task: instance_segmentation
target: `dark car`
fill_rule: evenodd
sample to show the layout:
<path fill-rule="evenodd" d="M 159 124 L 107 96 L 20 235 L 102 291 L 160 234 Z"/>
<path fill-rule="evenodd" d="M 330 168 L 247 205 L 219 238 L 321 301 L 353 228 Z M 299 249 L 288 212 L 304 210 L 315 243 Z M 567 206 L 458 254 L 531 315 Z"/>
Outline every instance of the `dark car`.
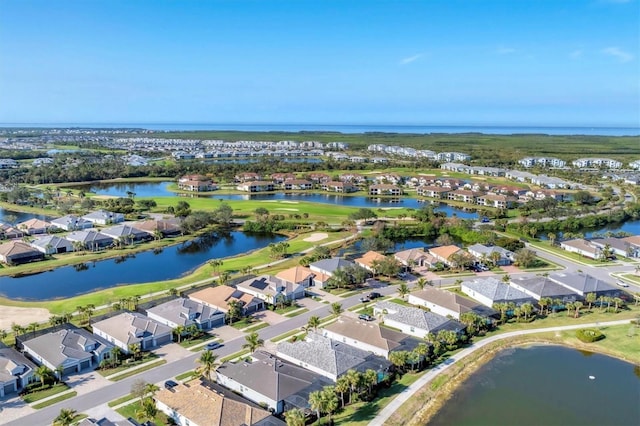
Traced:
<path fill-rule="evenodd" d="M 213 350 L 218 348 L 222 346 L 219 342 L 210 342 L 205 345 L 205 349 L 208 350 Z"/>
<path fill-rule="evenodd" d="M 365 314 L 360 314 L 358 318 L 361 320 L 368 321 L 373 321 L 374 319 L 371 315 Z"/>
<path fill-rule="evenodd" d="M 373 299 L 380 298 L 382 295 L 380 293 L 376 292 L 372 292 L 368 295 L 369 299 Z"/>
<path fill-rule="evenodd" d="M 178 386 L 178 383 L 172 380 L 168 380 L 164 382 L 164 387 L 169 390 L 173 389 L 174 387 Z"/>

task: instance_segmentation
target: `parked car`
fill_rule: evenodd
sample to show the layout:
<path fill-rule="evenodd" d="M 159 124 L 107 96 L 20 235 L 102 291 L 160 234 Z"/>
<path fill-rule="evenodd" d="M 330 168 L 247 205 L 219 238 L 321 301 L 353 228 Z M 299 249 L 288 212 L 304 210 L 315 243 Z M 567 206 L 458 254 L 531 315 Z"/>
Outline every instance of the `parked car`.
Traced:
<path fill-rule="evenodd" d="M 164 382 L 164 387 L 169 390 L 173 389 L 174 387 L 178 386 L 178 383 L 172 380 L 168 380 Z"/>
<path fill-rule="evenodd" d="M 382 295 L 380 293 L 376 292 L 371 292 L 370 294 L 369 292 L 368 298 L 372 300 L 378 298 L 380 298 Z"/>
<path fill-rule="evenodd" d="M 365 314 L 360 314 L 358 318 L 361 320 L 368 321 L 373 321 L 374 319 L 371 315 Z"/>
<path fill-rule="evenodd" d="M 490 221 L 491 220 L 487 217 L 482 217 L 481 222 L 484 223 L 489 223 Z"/>
<path fill-rule="evenodd" d="M 619 286 L 624 287 L 628 287 L 630 286 L 626 283 L 620 280 L 618 280 L 616 284 Z"/>
<path fill-rule="evenodd" d="M 365 296 L 361 297 L 359 299 L 360 302 L 365 303 L 370 302 L 370 301 L 369 297 Z"/>
<path fill-rule="evenodd" d="M 210 342 L 205 345 L 205 349 L 208 350 L 213 350 L 218 348 L 222 346 L 219 342 Z"/>

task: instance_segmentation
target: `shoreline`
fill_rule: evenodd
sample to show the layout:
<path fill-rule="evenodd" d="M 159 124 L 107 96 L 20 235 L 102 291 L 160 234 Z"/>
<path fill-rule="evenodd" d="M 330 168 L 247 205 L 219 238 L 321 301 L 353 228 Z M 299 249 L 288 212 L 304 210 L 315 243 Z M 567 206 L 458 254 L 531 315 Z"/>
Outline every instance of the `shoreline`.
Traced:
<path fill-rule="evenodd" d="M 634 365 L 640 366 L 640 361 L 628 359 L 623 354 L 601 346 L 592 346 L 582 343 L 578 344 L 567 340 L 561 336 L 555 335 L 549 336 L 524 335 L 501 340 L 493 343 L 487 348 L 477 355 L 460 361 L 450 370 L 437 376 L 423 387 L 408 401 L 403 404 L 387 421 L 384 425 L 396 425 L 419 426 L 427 424 L 435 417 L 440 410 L 454 395 L 459 388 L 474 374 L 483 366 L 495 358 L 497 354 L 507 349 L 525 346 L 539 346 L 550 345 L 566 347 L 612 357 Z M 440 377 L 445 377 L 446 383 L 438 385 Z"/>

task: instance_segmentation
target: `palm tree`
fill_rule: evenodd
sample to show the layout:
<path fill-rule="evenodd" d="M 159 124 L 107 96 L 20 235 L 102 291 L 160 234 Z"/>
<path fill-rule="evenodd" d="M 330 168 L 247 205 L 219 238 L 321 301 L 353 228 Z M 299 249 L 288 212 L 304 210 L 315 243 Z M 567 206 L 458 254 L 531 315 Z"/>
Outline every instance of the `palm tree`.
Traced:
<path fill-rule="evenodd" d="M 243 349 L 247 349 L 252 353 L 260 347 L 263 346 L 264 342 L 263 340 L 259 338 L 259 336 L 257 332 L 253 332 L 246 336 L 245 337 L 246 342 L 242 347 Z"/>
<path fill-rule="evenodd" d="M 218 356 L 209 350 L 205 350 L 201 355 L 196 361 L 199 365 L 198 369 L 198 373 L 210 381 L 213 370 L 214 371 Z"/>
<path fill-rule="evenodd" d="M 0 329 L 0 343 L 4 341 L 4 340 L 8 335 L 7 331 L 3 329 Z"/>
<path fill-rule="evenodd" d="M 85 308 L 85 312 L 86 318 L 88 323 L 90 323 L 91 318 L 95 310 L 95 305 L 93 304 L 88 304 Z"/>
<path fill-rule="evenodd" d="M 344 399 L 344 394 L 348 392 L 350 388 L 349 379 L 344 375 L 337 378 L 335 388 L 338 393 L 340 393 L 341 401 L 341 405 L 343 408 L 345 404 Z"/>
<path fill-rule="evenodd" d="M 336 394 L 335 388 L 332 386 L 325 386 L 322 392 L 323 406 L 323 410 L 328 414 L 329 418 L 329 423 L 331 424 L 333 423 L 332 419 L 332 415 L 336 412 L 339 407 L 339 403 L 338 398 Z"/>
<path fill-rule="evenodd" d="M 401 283 L 398 289 L 398 291 L 399 295 L 402 297 L 403 301 L 408 293 L 409 294 L 410 291 L 406 283 L 402 282 L 404 283 Z"/>
<path fill-rule="evenodd" d="M 420 343 L 415 349 L 416 353 L 418 353 L 421 358 L 421 364 L 423 362 L 422 361 L 426 361 L 429 353 L 429 347 L 424 343 Z"/>
<path fill-rule="evenodd" d="M 617 314 L 619 307 L 624 305 L 624 301 L 620 298 L 618 297 L 616 297 L 612 299 L 615 307 L 615 311 Z"/>
<path fill-rule="evenodd" d="M 427 283 L 427 281 L 425 278 L 421 277 L 416 281 L 416 288 L 420 290 L 423 290 L 425 287 Z"/>
<path fill-rule="evenodd" d="M 597 297 L 596 293 L 592 293 L 594 292 L 590 293 L 587 293 L 586 297 L 585 299 L 588 304 L 588 308 L 590 312 L 591 311 L 592 305 L 597 299 Z"/>
<path fill-rule="evenodd" d="M 147 420 L 152 422 L 157 414 L 157 409 L 155 404 L 152 399 L 143 399 L 140 404 L 140 408 L 136 411 L 136 415 L 139 419 L 143 421 Z"/>
<path fill-rule="evenodd" d="M 39 377 L 41 383 L 41 387 L 44 388 L 46 379 L 50 377 L 51 377 L 52 372 L 51 371 L 48 367 L 44 365 L 41 365 L 36 368 L 35 373 L 37 377 Z"/>
<path fill-rule="evenodd" d="M 533 306 L 532 304 L 527 302 L 528 303 L 523 303 L 520 308 L 523 314 L 524 314 L 525 320 L 526 321 L 528 320 L 528 316 L 533 312 Z"/>
<path fill-rule="evenodd" d="M 152 399 L 156 392 L 160 390 L 160 388 L 156 385 L 152 383 L 146 383 L 146 384 L 144 388 L 144 392 L 145 398 Z"/>
<path fill-rule="evenodd" d="M 581 301 L 577 301 L 573 303 L 575 304 L 574 305 L 575 313 L 574 317 L 577 318 L 579 317 L 579 310 L 584 306 L 582 302 Z"/>
<path fill-rule="evenodd" d="M 34 338 L 35 336 L 35 334 L 39 326 L 39 323 L 35 322 L 31 322 L 27 327 L 27 331 L 28 330 L 32 331 L 33 335 Z"/>
<path fill-rule="evenodd" d="M 353 399 L 353 394 L 358 392 L 362 381 L 362 373 L 352 369 L 347 371 L 346 375 L 345 375 L 349 383 L 350 389 L 350 395 L 349 400 L 351 404 L 354 400 Z"/>
<path fill-rule="evenodd" d="M 228 308 L 227 315 L 229 322 L 230 325 L 233 324 L 234 320 L 238 318 L 242 315 L 242 307 L 239 301 L 237 300 L 233 300 L 233 299 L 228 302 L 227 306 Z"/>
<path fill-rule="evenodd" d="M 310 408 L 317 413 L 318 422 L 320 422 L 321 414 L 324 410 L 324 404 L 325 400 L 324 399 L 321 391 L 316 391 L 309 394 L 309 400 Z"/>
<path fill-rule="evenodd" d="M 503 274 L 501 281 L 506 284 L 508 284 L 510 282 L 510 278 L 509 274 L 505 274 L 504 276 Z"/>
<path fill-rule="evenodd" d="M 332 314 L 337 316 L 341 314 L 343 311 L 342 303 L 341 305 L 339 302 L 335 302 L 331 304 L 331 310 Z"/>
<path fill-rule="evenodd" d="M 141 353 L 141 344 L 139 343 L 133 343 L 128 345 L 128 352 L 133 355 L 134 360 L 139 358 L 139 357 Z"/>
<path fill-rule="evenodd" d="M 77 415 L 77 411 L 73 409 L 62 408 L 57 416 L 54 420 L 53 425 L 56 426 L 71 426 L 75 422 Z"/>
<path fill-rule="evenodd" d="M 378 376 L 377 372 L 372 369 L 367 369 L 364 374 L 363 376 L 363 380 L 364 382 L 367 386 L 369 395 L 373 395 L 373 388 L 378 382 Z"/>
<path fill-rule="evenodd" d="M 565 307 L 567 310 L 567 316 L 569 316 L 572 312 L 574 308 L 574 303 L 572 302 L 567 302 L 566 304 L 565 302 Z"/>
<path fill-rule="evenodd" d="M 122 351 L 120 347 L 116 346 L 114 346 L 110 351 L 111 356 L 113 356 L 114 360 L 114 365 L 118 365 L 119 363 L 119 356 L 121 355 Z"/>
<path fill-rule="evenodd" d="M 394 351 L 389 354 L 389 360 L 396 368 L 400 373 L 404 373 L 404 368 L 407 362 L 408 356 L 408 351 Z"/>
<path fill-rule="evenodd" d="M 318 331 L 317 330 L 320 325 L 320 318 L 317 316 L 311 316 L 308 321 L 306 329 L 307 327 L 308 331 L 309 329 L 313 329 L 314 331 Z"/>
<path fill-rule="evenodd" d="M 285 414 L 285 418 L 287 426 L 305 426 L 306 422 L 306 419 L 303 411 L 297 408 L 288 410 Z"/>
<path fill-rule="evenodd" d="M 64 372 L 64 368 L 62 364 L 61 364 L 56 367 L 54 372 L 55 374 L 56 380 L 59 382 L 61 382 L 63 377 Z"/>
<path fill-rule="evenodd" d="M 185 332 L 185 327 L 181 325 L 177 325 L 173 330 L 173 333 L 177 336 L 178 342 L 179 344 L 181 341 L 182 336 Z"/>

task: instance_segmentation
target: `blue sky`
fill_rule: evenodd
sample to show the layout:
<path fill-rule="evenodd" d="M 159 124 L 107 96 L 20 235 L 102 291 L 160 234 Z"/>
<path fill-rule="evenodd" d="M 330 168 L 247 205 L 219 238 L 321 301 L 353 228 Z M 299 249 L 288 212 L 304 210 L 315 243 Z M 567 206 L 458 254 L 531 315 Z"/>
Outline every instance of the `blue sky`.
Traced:
<path fill-rule="evenodd" d="M 640 0 L 377 1 L 373 0 L 211 1 L 64 1 L 0 0 L 0 123 L 345 123 L 370 124 L 596 126 L 640 126 Z"/>

